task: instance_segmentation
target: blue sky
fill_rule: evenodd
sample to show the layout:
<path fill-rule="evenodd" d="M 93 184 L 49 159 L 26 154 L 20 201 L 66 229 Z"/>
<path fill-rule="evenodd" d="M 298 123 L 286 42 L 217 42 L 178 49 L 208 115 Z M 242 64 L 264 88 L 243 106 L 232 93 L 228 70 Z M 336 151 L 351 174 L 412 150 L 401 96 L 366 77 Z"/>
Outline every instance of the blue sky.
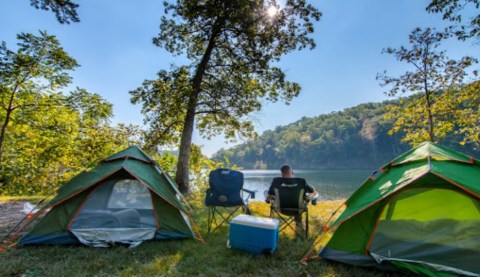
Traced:
<path fill-rule="evenodd" d="M 394 75 L 404 72 L 408 67 L 396 61 L 393 57 L 381 54 L 382 48 L 406 45 L 408 34 L 416 27 L 444 27 L 447 23 L 441 20 L 441 16 L 426 13 L 425 8 L 430 1 L 418 0 L 386 1 L 382 0 L 310 0 L 323 14 L 314 34 L 317 46 L 313 51 L 306 50 L 289 54 L 279 64 L 287 73 L 288 79 L 299 83 L 302 87 L 302 93 L 288 106 L 282 103 L 265 103 L 261 111 L 251 115 L 259 134 L 266 130 L 293 122 L 305 116 L 310 117 L 341 110 L 365 102 L 379 102 L 387 99 L 375 78 L 377 73 L 385 70 Z M 30 6 L 30 0 L 0 0 L 0 41 L 5 41 L 10 48 L 15 48 L 17 34 L 21 32 L 32 32 L 38 34 L 38 30 L 45 30 L 57 36 L 65 50 L 80 63 L 81 67 L 72 73 L 73 81 L 72 88 L 77 86 L 98 93 L 114 105 L 114 118 L 111 123 L 125 123 L 142 124 L 143 119 L 139 106 L 131 105 L 129 91 L 135 89 L 146 79 L 154 79 L 159 69 L 168 69 L 170 64 L 175 63 L 179 65 L 184 62 L 152 44 L 152 38 L 158 33 L 160 18 L 163 11 L 161 0 L 128 1 L 124 0 L 90 0 L 74 1 L 80 3 L 79 14 L 81 22 L 63 26 L 57 22 L 53 13 L 37 10 Z M 470 44 L 451 41 L 445 44 L 448 56 L 457 58 L 469 54 L 478 54 L 478 48 Z M 219 137 L 210 141 L 202 139 L 196 132 L 193 142 L 203 145 L 203 150 L 208 156 L 219 149 L 234 145 Z"/>

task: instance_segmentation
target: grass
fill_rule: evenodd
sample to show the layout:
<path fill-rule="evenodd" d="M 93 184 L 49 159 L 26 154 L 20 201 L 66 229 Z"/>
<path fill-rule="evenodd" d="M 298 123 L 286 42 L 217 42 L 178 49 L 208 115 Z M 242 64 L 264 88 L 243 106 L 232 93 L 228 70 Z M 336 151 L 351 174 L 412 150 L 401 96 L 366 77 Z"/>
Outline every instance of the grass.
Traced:
<path fill-rule="evenodd" d="M 37 202 L 45 198 L 41 196 L 4 196 L 0 195 L 0 204 L 1 202 L 18 201 L 32 201 Z"/>
<path fill-rule="evenodd" d="M 214 233 L 205 235 L 207 228 L 207 210 L 199 199 L 192 201 L 195 212 L 194 217 L 204 235 L 207 244 L 203 244 L 196 240 L 160 241 L 153 241 L 145 242 L 139 246 L 131 249 L 121 246 L 116 246 L 112 248 L 93 248 L 81 246 L 51 246 L 17 247 L 0 253 L 0 276 L 164 276 L 386 276 L 387 273 L 373 269 L 366 269 L 320 260 L 313 260 L 306 265 L 301 265 L 299 261 L 311 242 L 296 238 L 292 232 L 282 232 L 277 250 L 272 256 L 253 255 L 236 250 L 226 249 L 226 243 L 228 236 L 228 225 L 221 227 Z M 316 234 L 328 215 L 339 205 L 341 201 L 321 202 L 310 208 L 311 235 Z M 266 203 L 254 202 L 250 205 L 253 215 L 268 216 L 269 207 Z M 401 276 L 390 272 L 389 276 Z"/>

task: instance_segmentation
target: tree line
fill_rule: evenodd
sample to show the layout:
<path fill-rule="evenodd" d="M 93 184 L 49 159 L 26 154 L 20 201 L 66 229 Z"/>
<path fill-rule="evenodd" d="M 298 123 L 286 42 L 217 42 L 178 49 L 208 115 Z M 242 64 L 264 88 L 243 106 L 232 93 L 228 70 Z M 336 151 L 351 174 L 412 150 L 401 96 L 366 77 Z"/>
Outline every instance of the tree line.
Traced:
<path fill-rule="evenodd" d="M 256 139 L 229 149 L 222 149 L 213 155 L 212 159 L 222 162 L 228 162 L 249 169 L 277 169 L 284 164 L 289 164 L 299 169 L 376 169 L 392 160 L 396 156 L 411 148 L 410 144 L 404 140 L 406 133 L 401 131 L 388 135 L 395 123 L 395 119 L 388 115 L 388 110 L 394 107 L 402 109 L 411 102 L 417 102 L 423 95 L 415 95 L 405 98 L 377 103 L 366 103 L 340 111 L 309 118 L 303 118 L 293 123 L 266 131 Z M 467 143 L 463 145 L 459 143 L 465 139 L 463 135 L 451 133 L 439 142 L 443 145 L 480 157 L 479 153 L 480 141 Z"/>

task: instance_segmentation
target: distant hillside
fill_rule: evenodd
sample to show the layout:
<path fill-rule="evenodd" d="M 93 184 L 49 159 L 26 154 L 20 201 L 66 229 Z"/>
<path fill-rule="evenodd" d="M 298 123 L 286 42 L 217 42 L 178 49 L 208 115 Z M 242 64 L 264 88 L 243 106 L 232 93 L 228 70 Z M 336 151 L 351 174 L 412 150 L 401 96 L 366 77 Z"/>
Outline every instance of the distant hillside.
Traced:
<path fill-rule="evenodd" d="M 410 148 L 409 144 L 401 143 L 400 140 L 403 134 L 388 135 L 387 133 L 393 122 L 388 122 L 383 119 L 386 104 L 397 104 L 397 101 L 386 101 L 382 103 L 366 103 L 341 111 L 310 118 L 305 117 L 298 121 L 285 126 L 279 126 L 272 130 L 265 131 L 258 139 L 227 149 L 222 149 L 213 155 L 213 159 L 219 161 L 227 161 L 247 169 L 277 169 L 283 164 L 287 163 L 298 169 L 339 169 L 343 168 L 362 169 L 370 169 L 378 167 L 390 161 L 396 156 Z M 441 144 L 464 152 L 473 153 L 472 149 L 462 147 L 453 141 L 461 141 L 452 137 L 441 142 Z"/>

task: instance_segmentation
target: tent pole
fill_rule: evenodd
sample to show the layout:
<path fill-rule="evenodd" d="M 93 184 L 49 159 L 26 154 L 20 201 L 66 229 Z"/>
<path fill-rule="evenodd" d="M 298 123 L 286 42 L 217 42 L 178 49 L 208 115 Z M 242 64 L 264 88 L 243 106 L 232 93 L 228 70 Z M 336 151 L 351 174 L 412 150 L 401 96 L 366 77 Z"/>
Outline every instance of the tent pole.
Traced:
<path fill-rule="evenodd" d="M 313 240 L 310 246 L 300 261 L 300 263 L 306 265 L 307 261 L 316 256 L 310 257 L 311 253 L 315 250 L 316 247 L 320 242 L 323 237 L 323 236 L 329 229 L 328 224 L 335 215 L 346 203 L 346 201 L 345 201 L 334 211 L 325 223 L 319 232 L 315 237 L 315 240 Z"/>
<path fill-rule="evenodd" d="M 198 226 L 195 221 L 191 215 L 192 214 L 187 214 L 187 215 L 192 223 L 192 224 L 194 227 L 195 231 L 196 231 L 198 236 L 198 240 L 199 240 L 203 243 L 205 243 L 205 241 L 198 227 Z"/>
<path fill-rule="evenodd" d="M 57 192 L 54 189 L 54 192 L 47 196 L 36 204 L 31 210 L 31 211 L 22 218 L 10 231 L 7 235 L 3 237 L 0 243 L 0 251 L 4 250 L 6 248 L 12 248 L 10 247 L 6 247 L 6 244 L 14 240 L 20 232 L 22 230 L 27 226 L 29 222 L 43 212 L 43 211 L 45 207 L 44 207 L 34 214 L 31 213 L 36 209 L 47 199 Z"/>

